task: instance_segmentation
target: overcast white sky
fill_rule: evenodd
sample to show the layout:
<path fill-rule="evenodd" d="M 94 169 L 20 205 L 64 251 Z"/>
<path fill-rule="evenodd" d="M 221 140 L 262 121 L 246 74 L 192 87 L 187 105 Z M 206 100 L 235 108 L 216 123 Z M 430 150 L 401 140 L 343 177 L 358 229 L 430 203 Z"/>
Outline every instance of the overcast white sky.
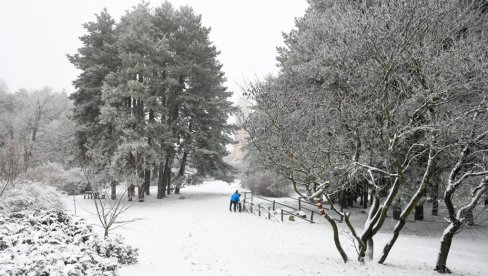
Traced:
<path fill-rule="evenodd" d="M 80 72 L 65 58 L 67 53 L 73 54 L 82 45 L 78 38 L 85 32 L 81 25 L 95 19 L 94 14 L 99 12 L 105 7 L 116 20 L 140 1 L 118 0 L 8 0 L 0 2 L 0 78 L 5 81 L 10 91 L 14 92 L 20 88 L 37 89 L 48 86 L 58 91 L 64 89 L 70 94 L 74 89 L 71 83 Z M 202 15 L 203 24 L 211 29 L 210 38 L 221 52 L 219 59 L 228 80 L 227 85 L 231 91 L 240 93 L 239 87 L 245 80 L 254 80 L 267 74 L 276 72 L 276 46 L 283 45 L 282 32 L 289 32 L 294 26 L 294 18 L 302 16 L 308 5 L 306 0 L 171 0 L 174 6 L 188 5 L 194 8 L 195 12 Z M 152 7 L 160 5 L 163 1 L 149 1 Z"/>

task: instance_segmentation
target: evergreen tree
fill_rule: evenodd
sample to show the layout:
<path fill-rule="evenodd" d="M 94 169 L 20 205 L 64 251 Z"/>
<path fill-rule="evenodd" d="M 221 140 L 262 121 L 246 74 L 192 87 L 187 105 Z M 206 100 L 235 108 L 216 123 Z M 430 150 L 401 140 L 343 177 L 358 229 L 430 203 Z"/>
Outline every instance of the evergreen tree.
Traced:
<path fill-rule="evenodd" d="M 100 124 L 100 108 L 103 104 L 101 96 L 102 87 L 106 76 L 117 69 L 120 64 L 120 62 L 115 44 L 116 36 L 114 28 L 115 24 L 115 20 L 110 16 L 105 8 L 101 13 L 96 15 L 96 21 L 87 23 L 83 25 L 88 33 L 80 37 L 84 45 L 75 55 L 68 55 L 68 58 L 74 66 L 82 71 L 78 77 L 73 83 L 77 90 L 69 96 L 73 100 L 74 108 L 73 117 L 78 124 L 77 137 L 79 148 L 84 158 L 89 148 L 94 147 L 100 141 L 110 140 L 111 135 L 110 130 L 112 128 Z M 109 151 L 112 147 L 105 147 L 108 145 L 98 145 L 99 148 L 105 148 Z"/>
<path fill-rule="evenodd" d="M 105 104 L 102 110 L 102 121 L 113 124 L 116 138 L 114 140 L 117 146 L 112 162 L 114 170 L 123 174 L 127 173 L 139 188 L 139 200 L 143 201 L 144 191 L 149 186 L 145 174 L 149 174 L 151 168 L 156 158 L 156 154 L 154 136 L 160 136 L 154 130 L 154 113 L 157 106 L 154 89 L 159 87 L 152 82 L 158 82 L 158 76 L 157 72 L 159 68 L 157 62 L 165 48 L 164 41 L 155 41 L 153 33 L 154 29 L 151 19 L 151 11 L 147 4 L 140 4 L 122 18 L 117 28 L 118 35 L 117 44 L 121 65 L 119 70 L 108 75 L 102 93 Z"/>
<path fill-rule="evenodd" d="M 176 183 L 177 189 L 184 180 L 187 163 L 196 169 L 199 176 L 210 176 L 231 181 L 231 167 L 223 162 L 222 158 L 227 154 L 224 146 L 231 142 L 230 135 L 235 127 L 227 124 L 228 116 L 234 109 L 228 99 L 231 94 L 223 85 L 225 78 L 217 59 L 218 52 L 208 38 L 209 30 L 201 25 L 201 16 L 197 15 L 188 6 L 176 11 L 168 1 L 152 11 L 146 3 L 140 4 L 124 15 L 114 29 L 114 23 L 108 15 L 97 17 L 99 22 L 110 22 L 111 40 L 107 42 L 111 51 L 103 51 L 101 44 L 90 43 L 98 33 L 92 29 L 99 30 L 96 23 L 88 23 L 89 34 L 84 37 L 86 46 L 80 49 L 78 54 L 70 57 L 73 63 L 83 71 L 76 83 L 78 90 L 74 96 L 77 122 L 83 135 L 89 138 L 81 139 L 91 157 L 103 164 L 111 164 L 111 176 L 122 175 L 139 187 L 139 196 L 142 201 L 144 189 L 148 194 L 152 168 L 158 170 L 158 199 L 170 192 L 171 170 L 176 164 L 179 170 Z M 110 70 L 100 70 L 107 67 L 102 54 L 112 55 L 108 59 Z M 90 82 L 90 74 L 96 74 L 96 81 Z M 94 99 L 88 98 L 89 92 L 100 98 Z"/>

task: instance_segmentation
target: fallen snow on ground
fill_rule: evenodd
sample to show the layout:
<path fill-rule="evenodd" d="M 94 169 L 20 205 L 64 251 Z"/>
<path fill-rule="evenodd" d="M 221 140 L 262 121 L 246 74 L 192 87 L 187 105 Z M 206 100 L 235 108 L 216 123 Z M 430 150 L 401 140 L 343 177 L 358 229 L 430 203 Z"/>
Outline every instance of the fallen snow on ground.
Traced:
<path fill-rule="evenodd" d="M 238 187 L 217 181 L 210 181 L 198 186 L 186 187 L 181 191 L 181 195 L 173 195 L 161 200 L 155 198 L 156 190 L 151 190 L 151 194 L 144 203 L 135 203 L 124 216 L 123 220 L 138 219 L 115 232 L 125 236 L 127 243 L 139 248 L 139 264 L 124 266 L 119 273 L 123 276 L 136 275 L 331 275 L 438 275 L 433 269 L 441 235 L 432 236 L 401 235 L 391 252 L 385 266 L 372 262 L 361 264 L 354 260 L 356 254 L 347 237 L 342 235 L 343 244 L 352 260 L 347 266 L 342 261 L 333 243 L 330 227 L 323 223 L 312 224 L 303 222 L 286 222 L 271 221 L 251 214 L 230 212 L 228 208 L 230 196 Z M 486 265 L 488 261 L 488 237 L 486 233 L 472 238 L 465 236 L 454 239 L 447 266 L 454 271 L 454 275 L 486 275 Z M 77 215 L 84 217 L 96 224 L 93 200 L 76 197 Z M 383 246 L 392 235 L 388 233 L 379 233 L 375 239 L 375 256 L 378 257 Z M 70 196 L 68 204 L 73 212 L 73 200 Z M 182 195 L 186 199 L 178 199 Z"/>

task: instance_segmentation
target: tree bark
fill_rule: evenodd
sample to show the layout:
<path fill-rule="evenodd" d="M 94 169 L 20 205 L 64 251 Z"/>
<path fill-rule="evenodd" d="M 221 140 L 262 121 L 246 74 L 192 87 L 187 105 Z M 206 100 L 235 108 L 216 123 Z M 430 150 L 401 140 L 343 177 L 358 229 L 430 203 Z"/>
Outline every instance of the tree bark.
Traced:
<path fill-rule="evenodd" d="M 367 241 L 367 253 L 366 251 L 369 260 L 373 260 L 374 258 L 374 244 L 373 237 L 370 237 Z"/>
<path fill-rule="evenodd" d="M 339 236 L 338 228 L 336 222 L 326 214 L 323 216 L 328 220 L 332 227 L 334 235 L 334 242 L 336 246 L 336 247 L 340 254 L 345 264 L 348 260 L 348 257 L 341 245 L 340 241 Z"/>
<path fill-rule="evenodd" d="M 395 225 L 394 232 L 392 239 L 386 244 L 383 250 L 383 253 L 379 261 L 382 265 L 387 258 L 390 251 L 397 239 L 401 231 L 406 224 L 406 220 L 411 213 L 413 209 L 417 210 L 417 205 L 421 200 L 425 192 L 426 187 L 429 182 L 433 162 L 435 154 L 432 146 L 429 151 L 429 156 L 425 171 L 424 172 L 422 180 L 416 192 L 409 202 L 399 218 L 399 222 Z M 423 202 L 422 204 L 422 210 L 423 208 Z"/>
<path fill-rule="evenodd" d="M 363 208 L 366 209 L 368 208 L 368 187 L 366 183 L 365 183 L 363 187 Z"/>
<path fill-rule="evenodd" d="M 167 189 L 167 195 L 170 195 L 171 193 L 171 168 L 168 168 L 169 173 L 167 175 L 167 181 L 166 179 L 167 185 L 166 184 Z"/>
<path fill-rule="evenodd" d="M 143 154 L 138 154 L 138 158 L 137 159 L 138 161 L 136 167 L 137 167 L 138 181 L 138 198 L 139 202 L 143 202 L 144 200 L 144 192 L 145 188 L 144 177 L 144 172 L 143 165 L 144 159 L 141 155 Z"/>
<path fill-rule="evenodd" d="M 178 174 L 178 178 L 180 178 L 184 177 L 184 174 L 187 160 L 188 152 L 184 152 L 180 166 L 179 172 Z M 182 184 L 181 181 L 178 181 L 176 186 L 175 189 L 175 194 L 179 194 L 180 193 L 180 189 Z"/>
<path fill-rule="evenodd" d="M 393 219 L 396 220 L 400 220 L 401 212 L 402 211 L 400 206 L 398 205 L 394 205 L 393 208 Z"/>
<path fill-rule="evenodd" d="M 144 202 L 144 185 L 138 185 L 138 201 L 140 202 Z"/>
<path fill-rule="evenodd" d="M 168 161 L 162 162 L 164 161 L 160 161 L 159 167 L 158 180 L 158 185 L 157 198 L 160 199 L 161 199 L 165 197 L 164 174 L 165 162 L 167 162 Z"/>
<path fill-rule="evenodd" d="M 446 266 L 448 256 L 452 242 L 453 237 L 456 232 L 459 228 L 455 223 L 451 223 L 444 232 L 443 237 L 442 235 L 440 250 L 437 258 L 435 270 L 436 271 L 440 273 L 448 273 L 452 272 Z"/>
<path fill-rule="evenodd" d="M 438 196 L 439 184 L 437 180 L 432 186 L 432 192 L 431 196 L 432 202 L 432 213 L 430 213 L 434 216 L 438 216 Z"/>
<path fill-rule="evenodd" d="M 418 220 L 422 221 L 424 218 L 424 205 L 422 204 L 420 204 L 416 206 L 415 207 L 414 220 Z"/>
<path fill-rule="evenodd" d="M 111 198 L 112 200 L 116 200 L 116 188 L 117 182 L 113 181 L 111 183 Z"/>
<path fill-rule="evenodd" d="M 169 179 L 171 167 L 169 163 L 170 163 L 170 159 L 169 155 L 167 155 L 163 172 L 160 175 L 161 178 L 162 176 L 162 184 L 161 188 L 162 188 L 161 192 L 162 194 L 166 194 L 168 189 L 169 189 Z"/>
<path fill-rule="evenodd" d="M 147 168 L 144 172 L 144 188 L 146 195 L 150 195 L 150 187 L 151 171 L 148 169 Z"/>

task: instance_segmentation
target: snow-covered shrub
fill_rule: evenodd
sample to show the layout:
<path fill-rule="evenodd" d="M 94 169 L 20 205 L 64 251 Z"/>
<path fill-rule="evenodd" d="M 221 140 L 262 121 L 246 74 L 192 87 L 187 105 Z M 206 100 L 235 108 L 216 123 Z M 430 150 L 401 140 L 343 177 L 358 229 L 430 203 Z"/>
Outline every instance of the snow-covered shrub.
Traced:
<path fill-rule="evenodd" d="M 246 188 L 250 189 L 253 193 L 264 196 L 275 197 L 280 197 L 289 195 L 290 191 L 290 187 L 289 183 L 271 172 L 266 171 L 264 172 L 259 172 L 249 175 L 244 179 L 243 183 Z"/>
<path fill-rule="evenodd" d="M 102 239 L 95 234 L 91 226 L 87 225 L 83 219 L 72 217 L 61 212 L 49 211 L 34 211 L 30 210 L 8 215 L 0 214 L 0 275 L 116 275 L 115 271 L 122 263 L 132 264 L 137 262 L 138 250 L 124 244 L 122 237 Z"/>
<path fill-rule="evenodd" d="M 79 194 L 86 184 L 82 184 L 86 182 L 82 171 L 78 168 L 65 169 L 60 163 L 49 162 L 45 164 L 28 170 L 28 171 L 21 176 L 22 180 L 45 183 L 69 194 Z"/>
<path fill-rule="evenodd" d="M 11 187 L 6 190 L 0 201 L 0 213 L 8 213 L 17 212 L 25 210 L 41 209 L 46 210 L 62 210 L 64 207 L 63 201 L 61 200 L 62 196 L 57 190 L 52 187 L 35 183 L 18 183 L 13 187 Z"/>
<path fill-rule="evenodd" d="M 132 264 L 137 262 L 138 250 L 130 246 L 125 245 L 123 237 L 119 235 L 115 235 L 107 237 L 108 238 L 92 244 L 92 248 L 96 251 L 98 255 L 108 258 L 116 258 L 120 264 Z"/>

